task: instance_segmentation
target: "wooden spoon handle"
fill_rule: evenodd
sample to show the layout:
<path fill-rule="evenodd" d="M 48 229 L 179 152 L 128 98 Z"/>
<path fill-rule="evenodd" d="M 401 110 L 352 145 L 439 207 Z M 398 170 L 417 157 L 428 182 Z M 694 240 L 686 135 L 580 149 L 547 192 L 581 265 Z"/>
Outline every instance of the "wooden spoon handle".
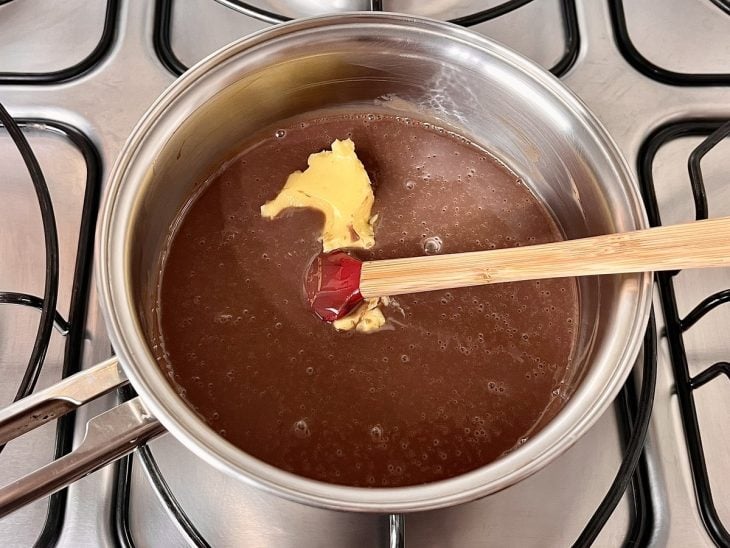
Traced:
<path fill-rule="evenodd" d="M 540 245 L 464 253 L 363 262 L 360 282 L 360 292 L 364 298 L 413 293 L 495 283 L 550 278 L 654 271 L 723 266 L 730 266 L 730 217 L 714 219 L 624 233 L 618 233 Z"/>

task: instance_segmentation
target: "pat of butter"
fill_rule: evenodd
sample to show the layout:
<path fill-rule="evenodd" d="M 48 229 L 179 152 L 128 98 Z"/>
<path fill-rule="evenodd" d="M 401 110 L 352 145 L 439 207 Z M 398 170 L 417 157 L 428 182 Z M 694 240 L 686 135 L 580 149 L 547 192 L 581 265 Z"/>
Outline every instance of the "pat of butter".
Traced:
<path fill-rule="evenodd" d="M 368 299 L 360 305 L 348 315 L 333 322 L 333 327 L 339 331 L 346 331 L 354 329 L 358 331 L 367 333 L 377 331 L 385 325 L 386 320 L 380 307 L 381 301 L 383 305 L 388 305 L 388 297 L 381 298 L 377 297 Z"/>
<path fill-rule="evenodd" d="M 371 214 L 374 198 L 370 180 L 362 164 L 356 155 L 354 143 L 349 138 L 343 141 L 335 140 L 332 144 L 331 149 L 309 155 L 308 168 L 303 172 L 297 171 L 289 175 L 284 187 L 274 199 L 261 206 L 261 215 L 266 218 L 273 218 L 287 208 L 312 208 L 320 211 L 326 216 L 322 234 L 323 251 L 328 252 L 336 249 L 352 247 L 369 248 L 375 245 L 373 223 L 375 219 Z"/>
<path fill-rule="evenodd" d="M 289 176 L 284 186 L 275 199 L 261 206 L 261 215 L 266 218 L 274 218 L 287 208 L 311 208 L 321 211 L 325 217 L 322 239 L 323 251 L 328 252 L 336 249 L 350 247 L 371 248 L 375 243 L 373 225 L 376 217 L 371 215 L 374 198 L 371 183 L 363 165 L 355 154 L 355 146 L 351 139 L 333 141 L 331 149 L 312 154 L 308 158 L 308 167 L 304 172 L 296 171 Z M 340 331 L 355 330 L 366 333 L 377 331 L 385 325 L 386 320 L 380 305 L 388 306 L 389 298 L 369 298 L 347 316 L 333 322 L 333 327 Z"/>

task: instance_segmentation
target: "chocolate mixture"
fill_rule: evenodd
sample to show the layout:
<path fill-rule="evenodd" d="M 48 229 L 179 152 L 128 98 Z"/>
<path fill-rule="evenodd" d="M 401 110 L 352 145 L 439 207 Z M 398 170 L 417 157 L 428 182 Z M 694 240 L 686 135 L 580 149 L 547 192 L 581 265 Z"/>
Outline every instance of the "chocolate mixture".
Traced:
<path fill-rule="evenodd" d="M 151 336 L 166 351 L 157 357 L 180 393 L 213 429 L 246 452 L 282 469 L 327 482 L 359 486 L 403 486 L 448 478 L 486 464 L 527 439 L 549 406 L 551 415 L 561 406 L 560 385 L 569 369 L 578 318 L 577 282 L 573 279 L 525 282 L 395 297 L 398 306 L 386 307 L 387 328 L 372 334 L 339 332 L 316 318 L 303 302 L 302 277 L 306 266 L 322 248 L 317 239 L 323 216 L 311 210 L 297 210 L 273 220 L 262 219 L 258 208 L 280 190 L 290 172 L 306 168 L 307 155 L 329 147 L 334 139 L 351 137 L 375 187 L 375 248 L 357 254 L 367 260 L 529 245 L 563 239 L 549 215 L 516 175 L 467 140 L 424 123 L 381 115 L 336 114 L 272 130 L 252 140 L 249 146 L 214 176 L 187 208 L 169 245 L 158 297 L 159 332 Z"/>

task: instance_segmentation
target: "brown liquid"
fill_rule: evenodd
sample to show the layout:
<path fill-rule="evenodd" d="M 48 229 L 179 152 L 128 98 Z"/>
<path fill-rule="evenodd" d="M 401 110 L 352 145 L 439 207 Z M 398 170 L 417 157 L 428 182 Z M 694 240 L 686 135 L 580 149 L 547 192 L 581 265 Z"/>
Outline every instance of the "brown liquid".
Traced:
<path fill-rule="evenodd" d="M 374 259 L 423 255 L 426 249 L 449 253 L 541 243 L 562 239 L 547 212 L 512 172 L 466 140 L 420 123 L 383 116 L 341 114 L 295 124 L 259 137 L 215 176 L 187 208 L 169 247 L 159 295 L 159 330 L 166 355 L 158 356 L 181 394 L 213 429 L 253 456 L 291 472 L 328 482 L 361 486 L 403 486 L 447 478 L 487 464 L 523 441 L 564 403 L 556 394 L 569 368 L 577 321 L 577 287 L 574 279 L 516 283 L 395 297 L 405 315 L 395 308 L 385 309 L 391 328 L 371 334 L 341 333 L 317 319 L 303 303 L 302 278 L 306 265 L 322 248 L 317 239 L 323 218 L 314 211 L 298 210 L 272 221 L 260 218 L 259 207 L 277 194 L 291 171 L 305 168 L 308 154 L 327 148 L 334 139 L 351 137 L 375 187 L 376 247 L 359 256 Z"/>

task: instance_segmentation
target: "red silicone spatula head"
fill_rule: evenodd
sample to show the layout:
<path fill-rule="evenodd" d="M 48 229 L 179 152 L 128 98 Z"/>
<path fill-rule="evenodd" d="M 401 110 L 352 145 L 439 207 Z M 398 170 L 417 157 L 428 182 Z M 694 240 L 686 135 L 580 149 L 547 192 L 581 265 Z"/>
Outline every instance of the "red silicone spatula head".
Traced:
<path fill-rule="evenodd" d="M 318 255 L 310 265 L 305 275 L 305 288 L 308 302 L 317 316 L 326 321 L 331 322 L 344 316 L 363 300 L 359 287 L 362 262 L 341 251 Z"/>

